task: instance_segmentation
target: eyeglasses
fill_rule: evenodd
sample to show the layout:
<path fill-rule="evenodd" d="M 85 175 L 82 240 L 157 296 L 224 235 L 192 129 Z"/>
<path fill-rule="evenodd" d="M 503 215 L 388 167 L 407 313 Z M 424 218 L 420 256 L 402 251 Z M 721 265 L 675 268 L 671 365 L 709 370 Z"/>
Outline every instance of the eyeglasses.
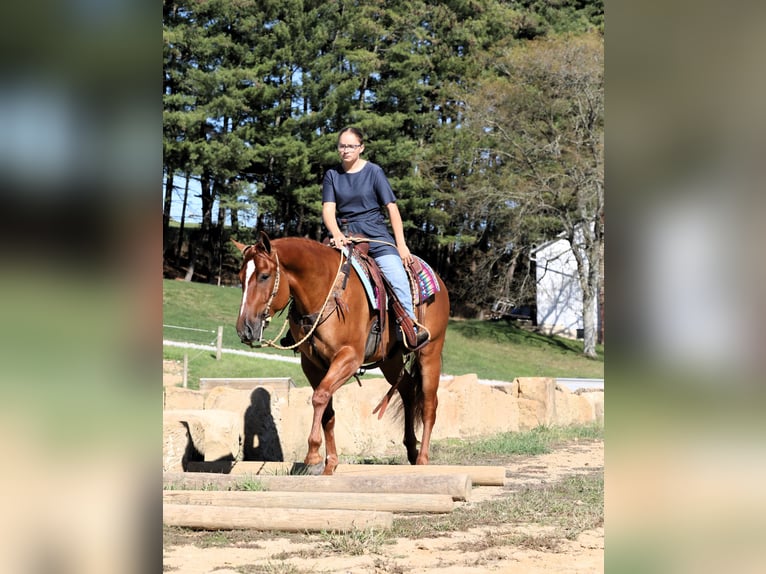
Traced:
<path fill-rule="evenodd" d="M 363 144 L 340 144 L 336 147 L 339 151 L 350 150 L 355 150 L 363 146 L 361 145 Z"/>

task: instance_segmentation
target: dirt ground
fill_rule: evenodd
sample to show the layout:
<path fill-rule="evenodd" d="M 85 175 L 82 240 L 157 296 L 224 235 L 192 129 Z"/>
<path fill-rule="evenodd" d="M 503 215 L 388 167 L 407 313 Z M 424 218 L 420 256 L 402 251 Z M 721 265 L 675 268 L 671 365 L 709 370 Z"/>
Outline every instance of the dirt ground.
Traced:
<path fill-rule="evenodd" d="M 487 540 L 512 539 L 520 534 L 545 536 L 547 528 L 537 525 L 508 524 L 502 527 L 482 527 L 460 532 L 450 532 L 441 537 L 400 538 L 393 544 L 383 544 L 374 552 L 357 555 L 328 548 L 319 534 L 265 536 L 261 532 L 250 542 L 243 542 L 240 535 L 237 542 L 203 547 L 191 544 L 185 539 L 167 541 L 163 551 L 163 571 L 187 574 L 305 574 L 458 574 L 498 573 L 551 574 L 599 573 L 604 571 L 604 527 L 584 531 L 574 540 L 558 539 L 554 549 L 518 546 L 510 542 L 488 544 Z M 503 487 L 473 486 L 470 501 L 461 503 L 469 508 L 479 502 L 509 494 L 524 487 L 549 484 L 570 475 L 604 472 L 604 441 L 584 441 L 567 445 L 548 454 L 519 458 L 506 466 L 506 479 Z"/>
<path fill-rule="evenodd" d="M 555 550 L 518 547 L 511 544 L 487 545 L 485 540 L 532 533 L 544 534 L 544 527 L 509 525 L 505 527 L 477 528 L 462 532 L 451 532 L 440 538 L 399 538 L 394 545 L 382 544 L 379 553 L 356 555 L 327 551 L 319 535 L 309 535 L 260 539 L 254 544 L 203 548 L 187 544 L 164 547 L 164 571 L 191 574 L 303 573 L 362 574 L 404 573 L 423 574 L 519 573 L 532 574 L 545 572 L 551 574 L 598 573 L 604 571 L 604 527 L 584 532 L 574 541 L 560 540 Z M 474 486 L 468 506 L 498 496 L 504 496 L 520 487 L 553 482 L 568 475 L 603 471 L 604 449 L 603 441 L 571 445 L 548 454 L 526 458 L 507 467 L 504 487 Z"/>

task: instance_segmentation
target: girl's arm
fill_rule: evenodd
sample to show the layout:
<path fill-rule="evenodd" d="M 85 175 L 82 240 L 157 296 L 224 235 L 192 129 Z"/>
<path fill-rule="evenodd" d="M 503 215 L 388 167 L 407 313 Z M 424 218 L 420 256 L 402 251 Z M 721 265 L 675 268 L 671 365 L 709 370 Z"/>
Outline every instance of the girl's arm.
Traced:
<path fill-rule="evenodd" d="M 346 243 L 347 239 L 338 226 L 336 218 L 336 202 L 324 202 L 322 208 L 322 213 L 323 221 L 331 236 L 331 246 L 339 248 L 343 247 Z"/>
<path fill-rule="evenodd" d="M 397 249 L 402 260 L 406 264 L 412 263 L 412 256 L 405 240 L 402 220 L 401 215 L 395 202 L 391 202 L 386 205 L 396 243 Z"/>

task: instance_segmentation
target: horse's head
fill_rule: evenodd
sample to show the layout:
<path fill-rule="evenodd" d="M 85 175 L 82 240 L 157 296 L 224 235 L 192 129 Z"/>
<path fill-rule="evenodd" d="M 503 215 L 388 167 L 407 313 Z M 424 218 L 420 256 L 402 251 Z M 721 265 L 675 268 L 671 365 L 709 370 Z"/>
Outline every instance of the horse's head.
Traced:
<path fill-rule="evenodd" d="M 245 245 L 232 240 L 242 253 L 243 259 L 239 275 L 243 291 L 241 305 L 236 325 L 237 332 L 242 342 L 251 346 L 256 342 L 261 343 L 263 331 L 270 321 L 272 305 L 280 286 L 280 276 L 279 261 L 276 252 L 272 253 L 271 243 L 267 235 L 262 234 L 261 241 L 254 245 Z"/>

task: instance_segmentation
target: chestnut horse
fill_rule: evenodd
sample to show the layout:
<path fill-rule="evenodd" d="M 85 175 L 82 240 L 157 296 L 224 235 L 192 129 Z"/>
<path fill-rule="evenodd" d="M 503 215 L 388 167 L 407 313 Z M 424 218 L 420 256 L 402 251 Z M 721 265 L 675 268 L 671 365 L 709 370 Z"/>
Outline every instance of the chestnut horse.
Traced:
<path fill-rule="evenodd" d="M 340 288 L 343 262 L 339 251 L 315 241 L 302 238 L 286 238 L 271 240 L 263 232 L 259 243 L 247 246 L 234 241 L 244 257 L 239 275 L 244 290 L 236 328 L 241 341 L 246 344 L 261 343 L 263 330 L 272 315 L 283 309 L 292 301 L 292 308 L 288 314 L 290 330 L 300 352 L 302 369 L 312 387 L 313 419 L 305 462 L 311 472 L 320 472 L 323 460 L 319 451 L 324 433 L 326 455 L 323 474 L 333 474 L 338 462 L 334 433 L 335 417 L 332 402 L 333 394 L 362 368 L 379 367 L 392 387 L 379 406 L 384 408 L 395 389 L 401 395 L 404 417 L 404 443 L 410 464 L 428 464 L 431 433 L 435 422 L 442 353 L 449 314 L 449 297 L 442 280 L 437 277 L 439 290 L 418 308 L 419 322 L 430 331 L 430 342 L 415 352 L 411 367 L 405 370 L 405 350 L 397 336 L 395 322 L 389 317 L 380 335 L 380 344 L 371 350 L 366 343 L 377 314 L 368 301 L 365 289 L 355 270 L 351 269 L 344 288 Z M 422 437 L 418 451 L 415 424 L 422 423 Z"/>

